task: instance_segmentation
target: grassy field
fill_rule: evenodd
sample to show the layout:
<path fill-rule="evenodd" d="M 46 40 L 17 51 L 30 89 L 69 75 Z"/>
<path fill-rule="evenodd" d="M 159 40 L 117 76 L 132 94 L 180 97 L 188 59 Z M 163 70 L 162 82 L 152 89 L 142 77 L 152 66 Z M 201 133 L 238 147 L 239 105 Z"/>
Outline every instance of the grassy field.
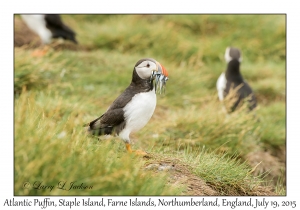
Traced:
<path fill-rule="evenodd" d="M 46 55 L 35 58 L 32 53 L 36 50 L 31 44 L 15 48 L 14 63 L 15 126 L 14 155 L 14 195 L 286 195 L 285 191 L 286 97 L 286 41 L 285 15 L 62 15 L 63 21 L 76 31 L 79 45 L 66 42 L 55 41 L 49 46 Z M 130 83 L 133 67 L 138 60 L 145 57 L 152 57 L 164 65 L 170 74 L 165 95 L 157 95 L 157 106 L 154 114 L 149 123 L 140 131 L 132 135 L 133 148 L 148 151 L 150 157 L 144 158 L 128 154 L 122 141 L 115 136 L 97 138 L 86 135 L 82 125 L 101 115 L 111 103 Z M 218 100 L 215 84 L 218 77 L 225 68 L 224 53 L 227 46 L 234 46 L 242 49 L 243 57 L 241 68 L 244 77 L 252 87 L 258 99 L 258 107 L 255 113 L 256 117 L 242 109 L 227 116 L 222 110 L 222 105 Z M 19 26 L 20 18 L 15 15 L 15 34 L 20 32 Z M 85 189 L 70 189 L 72 181 L 76 185 L 83 185 Z"/>

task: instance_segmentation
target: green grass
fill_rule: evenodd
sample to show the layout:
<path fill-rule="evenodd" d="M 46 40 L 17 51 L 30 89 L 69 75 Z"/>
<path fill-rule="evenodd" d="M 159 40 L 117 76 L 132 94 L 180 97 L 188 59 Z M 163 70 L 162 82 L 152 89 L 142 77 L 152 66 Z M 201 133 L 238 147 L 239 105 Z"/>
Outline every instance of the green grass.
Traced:
<path fill-rule="evenodd" d="M 63 20 L 77 32 L 77 38 L 80 44 L 85 50 L 74 51 L 66 49 L 56 50 L 51 48 L 45 56 L 32 58 L 32 50 L 23 48 L 15 48 L 15 71 L 14 75 L 15 109 L 15 195 L 185 195 L 187 187 L 170 180 L 171 172 L 160 172 L 143 170 L 148 162 L 159 162 L 165 159 L 178 158 L 180 164 L 187 165 L 190 172 L 202 179 L 221 195 L 254 195 L 259 187 L 267 185 L 263 175 L 257 177 L 252 174 L 253 165 L 247 163 L 247 155 L 256 151 L 266 151 L 276 155 L 277 148 L 285 148 L 286 137 L 285 132 L 285 75 L 285 15 L 63 15 Z M 164 65 L 170 74 L 165 95 L 158 95 L 157 107 L 153 116 L 145 128 L 132 135 L 134 149 L 143 149 L 151 152 L 152 157 L 148 160 L 127 154 L 123 142 L 116 137 L 98 140 L 85 134 L 82 125 L 101 115 L 130 82 L 134 64 L 142 57 L 153 57 Z M 228 45 L 239 47 L 243 52 L 242 74 L 252 87 L 258 99 L 256 118 L 240 109 L 229 116 L 222 112 L 222 106 L 218 99 L 215 85 L 218 77 L 226 68 L 223 56 Z M 24 182 L 42 181 L 46 184 L 55 184 L 63 180 L 70 182 L 83 183 L 94 186 L 89 190 L 39 190 L 21 187 Z M 285 195 L 284 173 L 274 178 L 281 181 L 272 186 L 277 194 Z"/>
<path fill-rule="evenodd" d="M 166 174 L 159 174 L 155 176 L 142 170 L 143 161 L 125 152 L 123 143 L 120 141 L 104 141 L 99 143 L 96 139 L 87 137 L 82 130 L 82 127 L 76 121 L 75 112 L 64 112 L 64 106 L 57 106 L 55 111 L 43 107 L 38 104 L 39 97 L 34 94 L 23 92 L 18 100 L 15 107 L 16 118 L 15 149 L 15 193 L 19 195 L 130 195 L 163 195 L 178 194 L 181 192 L 174 186 L 170 186 L 166 185 Z M 36 187 L 35 182 L 43 182 L 43 185 L 55 185 L 54 189 L 51 191 L 23 187 L 25 180 Z M 92 189 L 82 190 L 72 190 L 68 191 L 71 182 L 92 186 Z M 68 182 L 64 187 L 67 190 L 57 189 L 59 182 Z M 76 108 L 76 105 L 71 105 L 70 109 Z"/>

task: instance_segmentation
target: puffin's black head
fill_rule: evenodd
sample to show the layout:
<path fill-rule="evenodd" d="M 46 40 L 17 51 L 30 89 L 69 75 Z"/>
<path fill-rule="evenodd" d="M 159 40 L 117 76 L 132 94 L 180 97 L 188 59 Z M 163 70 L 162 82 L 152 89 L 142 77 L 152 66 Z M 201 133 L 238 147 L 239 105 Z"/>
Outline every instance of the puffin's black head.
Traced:
<path fill-rule="evenodd" d="M 154 72 L 157 72 L 157 74 L 160 74 L 165 76 L 166 78 L 168 75 L 168 73 L 166 69 L 160 63 L 155 60 L 151 58 L 142 58 L 144 59 L 140 59 L 136 64 L 134 68 L 138 75 L 141 79 L 150 79 L 153 75 Z"/>
<path fill-rule="evenodd" d="M 164 66 L 155 60 L 151 58 L 144 58 L 142 59 L 141 59 L 136 63 L 134 67 L 134 71 L 137 73 L 138 77 L 142 79 L 143 80 L 148 80 L 152 82 L 154 79 L 155 83 L 155 88 L 156 90 L 158 85 L 160 90 L 162 90 L 166 84 L 167 79 L 168 81 L 168 73 Z"/>
<path fill-rule="evenodd" d="M 225 53 L 224 57 L 227 63 L 228 63 L 232 60 L 236 60 L 240 62 L 242 61 L 241 51 L 237 48 L 231 47 L 227 47 L 225 51 Z"/>

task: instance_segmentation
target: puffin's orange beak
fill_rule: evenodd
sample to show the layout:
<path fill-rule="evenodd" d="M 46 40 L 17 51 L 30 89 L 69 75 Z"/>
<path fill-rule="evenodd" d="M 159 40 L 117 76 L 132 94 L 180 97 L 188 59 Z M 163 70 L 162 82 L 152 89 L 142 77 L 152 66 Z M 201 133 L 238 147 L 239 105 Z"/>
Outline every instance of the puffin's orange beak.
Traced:
<path fill-rule="evenodd" d="M 162 74 L 166 77 L 168 77 L 168 72 L 164 66 L 157 62 L 158 71 L 157 69 L 157 71 Z"/>
<path fill-rule="evenodd" d="M 163 65 L 161 65 L 162 69 L 162 74 L 166 76 L 167 78 L 168 76 L 168 72 Z"/>

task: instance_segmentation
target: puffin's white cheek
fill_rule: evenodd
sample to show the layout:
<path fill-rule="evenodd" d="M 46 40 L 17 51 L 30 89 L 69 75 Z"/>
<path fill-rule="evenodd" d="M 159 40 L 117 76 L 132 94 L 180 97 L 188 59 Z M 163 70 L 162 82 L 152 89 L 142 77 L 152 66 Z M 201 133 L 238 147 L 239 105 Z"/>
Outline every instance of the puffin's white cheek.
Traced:
<path fill-rule="evenodd" d="M 151 73 L 148 69 L 144 72 L 145 74 L 144 73 L 145 77 L 144 79 L 146 79 L 150 78 L 151 74 Z"/>
<path fill-rule="evenodd" d="M 151 72 L 147 69 L 136 68 L 136 71 L 140 78 L 145 79 L 146 79 L 150 78 L 151 74 Z"/>

